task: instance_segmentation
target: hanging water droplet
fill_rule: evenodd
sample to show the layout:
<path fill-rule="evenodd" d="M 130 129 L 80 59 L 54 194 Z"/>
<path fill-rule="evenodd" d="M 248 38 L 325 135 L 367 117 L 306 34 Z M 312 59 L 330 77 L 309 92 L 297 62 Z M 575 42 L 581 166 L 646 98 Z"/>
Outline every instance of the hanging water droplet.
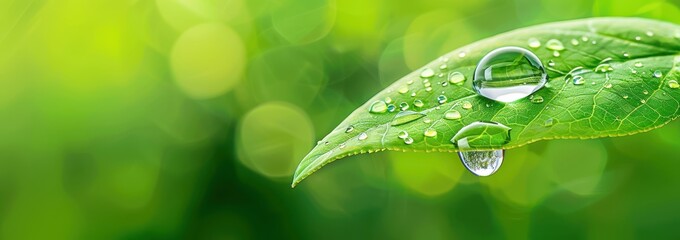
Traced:
<path fill-rule="evenodd" d="M 424 136 L 429 137 L 435 137 L 437 135 L 437 131 L 436 130 L 432 128 L 429 128 L 423 132 Z"/>
<path fill-rule="evenodd" d="M 426 114 L 418 112 L 410 111 L 403 111 L 396 114 L 396 115 L 391 122 L 391 126 L 396 126 L 412 122 L 426 116 Z"/>
<path fill-rule="evenodd" d="M 404 94 L 408 92 L 409 91 L 409 87 L 406 85 L 401 86 L 398 90 L 398 91 L 400 94 Z"/>
<path fill-rule="evenodd" d="M 447 111 L 444 115 L 444 118 L 450 120 L 456 120 L 461 118 L 462 116 L 460 112 L 455 110 L 449 110 L 451 111 Z"/>
<path fill-rule="evenodd" d="M 345 133 L 349 133 L 353 131 L 354 131 L 355 127 L 354 129 L 354 126 L 351 125 L 347 127 L 345 131 Z"/>
<path fill-rule="evenodd" d="M 410 137 L 408 137 L 404 139 L 404 143 L 408 145 L 412 144 L 414 141 L 414 139 Z"/>
<path fill-rule="evenodd" d="M 418 100 L 420 99 L 416 100 L 413 102 L 413 105 L 416 107 L 422 107 L 424 106 L 424 102 L 423 104 L 422 100 Z"/>
<path fill-rule="evenodd" d="M 564 50 L 564 46 L 563 46 L 562 42 L 556 39 L 551 39 L 546 42 L 546 48 L 556 51 L 560 51 Z"/>
<path fill-rule="evenodd" d="M 409 109 L 409 107 L 408 103 L 404 102 L 401 102 L 399 106 L 402 111 L 404 111 L 408 109 Z"/>
<path fill-rule="evenodd" d="M 358 140 L 363 140 L 367 139 L 368 136 L 367 133 L 363 132 L 358 136 Z"/>
<path fill-rule="evenodd" d="M 680 87 L 680 83 L 679 85 L 678 81 L 674 80 L 669 80 L 668 82 L 668 86 L 673 89 L 676 89 Z"/>
<path fill-rule="evenodd" d="M 389 104 L 387 107 L 387 111 L 390 112 L 394 112 L 396 110 L 396 106 L 392 104 Z"/>
<path fill-rule="evenodd" d="M 477 93 L 492 100 L 504 102 L 512 102 L 530 95 L 544 86 L 547 80 L 547 75 L 543 66 L 537 56 L 531 52 L 525 49 L 517 47 L 503 47 L 492 51 L 482 58 L 476 67 L 473 79 L 473 87 Z"/>
<path fill-rule="evenodd" d="M 447 97 L 443 95 L 441 95 L 437 97 L 438 102 L 441 104 L 443 104 L 447 102 Z"/>
<path fill-rule="evenodd" d="M 604 88 L 608 89 L 612 88 L 613 85 L 610 83 L 606 83 L 604 86 Z"/>
<path fill-rule="evenodd" d="M 544 100 L 545 99 L 541 96 L 533 96 L 535 97 L 531 98 L 531 102 L 534 103 L 542 103 Z"/>
<path fill-rule="evenodd" d="M 471 103 L 467 101 L 465 101 L 462 106 L 462 108 L 468 110 L 472 108 L 473 107 Z"/>
<path fill-rule="evenodd" d="M 578 45 L 579 45 L 579 41 L 576 39 L 571 39 L 570 43 L 575 46 Z"/>
<path fill-rule="evenodd" d="M 549 119 L 545 120 L 544 125 L 545 127 L 549 127 L 554 125 L 554 121 L 553 118 L 547 118 Z"/>
<path fill-rule="evenodd" d="M 387 106 L 385 102 L 383 101 L 374 101 L 376 102 L 372 103 L 368 110 L 372 113 L 383 113 L 387 111 Z"/>
<path fill-rule="evenodd" d="M 610 64 L 606 63 L 602 63 L 604 64 L 599 64 L 595 69 L 596 72 L 599 72 L 604 73 L 612 71 L 613 69 Z"/>
<path fill-rule="evenodd" d="M 408 132 L 404 131 L 400 131 L 398 134 L 398 138 L 402 139 L 406 139 L 409 135 Z"/>
<path fill-rule="evenodd" d="M 459 149 L 459 156 L 465 167 L 473 173 L 479 176 L 489 176 L 499 169 L 503 159 L 503 150 L 475 150 L 478 149 L 490 149 L 499 148 L 506 144 L 510 141 L 510 128 L 501 124 L 493 122 L 484 122 L 478 121 L 461 128 L 450 141 Z"/>
<path fill-rule="evenodd" d="M 421 78 L 430 78 L 434 76 L 435 72 L 430 68 L 427 68 L 423 69 L 420 75 Z"/>
<path fill-rule="evenodd" d="M 583 85 L 585 83 L 585 79 L 581 76 L 577 76 L 573 77 L 573 84 L 576 85 Z"/>
<path fill-rule="evenodd" d="M 555 62 L 553 60 L 549 60 L 548 63 L 548 64 L 550 67 L 554 67 L 555 66 Z"/>
<path fill-rule="evenodd" d="M 643 65 L 641 62 L 636 62 L 634 65 L 634 66 L 639 68 L 644 66 Z"/>
<path fill-rule="evenodd" d="M 448 79 L 451 84 L 455 84 L 458 85 L 462 84 L 465 80 L 465 76 L 462 73 L 458 72 L 453 72 L 449 74 Z"/>
<path fill-rule="evenodd" d="M 532 48 L 537 48 L 541 46 L 541 44 L 539 40 L 535 38 L 529 38 L 528 41 L 528 46 Z"/>
<path fill-rule="evenodd" d="M 653 72 L 653 76 L 656 78 L 658 78 L 662 77 L 663 74 L 662 73 L 660 70 L 657 70 Z"/>

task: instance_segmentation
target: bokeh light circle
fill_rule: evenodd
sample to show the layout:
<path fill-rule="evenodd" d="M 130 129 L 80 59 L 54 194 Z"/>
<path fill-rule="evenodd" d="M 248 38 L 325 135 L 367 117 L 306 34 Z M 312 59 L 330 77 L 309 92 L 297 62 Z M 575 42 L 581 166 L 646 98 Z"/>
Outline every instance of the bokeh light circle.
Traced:
<path fill-rule="evenodd" d="M 208 23 L 193 27 L 182 34 L 173 47 L 170 61 L 175 80 L 178 86 L 189 96 L 198 99 L 212 98 L 223 94 L 231 89 L 240 81 L 245 65 L 246 51 L 243 43 L 238 34 L 228 27 L 217 23 Z"/>
<path fill-rule="evenodd" d="M 238 129 L 237 140 L 238 160 L 247 167 L 265 176 L 274 178 L 292 176 L 297 164 L 311 148 L 313 143 L 314 132 L 311 120 L 302 110 L 291 104 L 280 102 L 268 102 L 257 107 L 246 114 L 242 119 Z"/>

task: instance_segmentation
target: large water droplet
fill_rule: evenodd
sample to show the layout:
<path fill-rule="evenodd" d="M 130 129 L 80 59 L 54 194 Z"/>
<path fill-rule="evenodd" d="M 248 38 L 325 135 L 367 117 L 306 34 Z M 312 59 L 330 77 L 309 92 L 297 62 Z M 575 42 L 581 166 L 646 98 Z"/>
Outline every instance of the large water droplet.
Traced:
<path fill-rule="evenodd" d="M 373 103 L 372 103 L 369 109 L 370 112 L 373 113 L 383 113 L 387 111 L 387 104 L 383 101 L 377 101 Z"/>
<path fill-rule="evenodd" d="M 560 51 L 564 50 L 564 46 L 563 46 L 562 42 L 556 39 L 551 39 L 546 42 L 546 48 L 556 51 Z"/>
<path fill-rule="evenodd" d="M 462 84 L 465 80 L 465 76 L 462 73 L 458 72 L 452 72 L 451 74 L 450 72 L 448 79 L 451 84 L 455 84 L 458 85 Z"/>
<path fill-rule="evenodd" d="M 455 110 L 450 110 L 452 111 L 447 111 L 444 116 L 445 119 L 452 120 L 460 119 L 462 116 L 460 112 Z M 676 83 L 677 85 L 677 82 Z"/>
<path fill-rule="evenodd" d="M 430 68 L 426 68 L 424 69 L 423 69 L 420 75 L 420 77 L 425 78 L 430 78 L 434 76 L 435 72 Z"/>
<path fill-rule="evenodd" d="M 503 102 L 512 102 L 528 96 L 543 87 L 547 80 L 547 75 L 543 66 L 539 58 L 531 52 L 525 49 L 517 47 L 503 47 L 492 51 L 482 58 L 476 67 L 473 79 L 473 87 L 477 93 L 490 99 Z"/>
<path fill-rule="evenodd" d="M 462 151 L 458 152 L 460 158 L 465 167 L 472 173 L 478 176 L 483 176 L 481 177 L 489 176 L 496 172 L 502 164 L 504 156 L 504 150 L 493 150 L 489 151 Z"/>
<path fill-rule="evenodd" d="M 426 114 L 418 112 L 410 111 L 404 111 L 397 113 L 391 123 L 392 126 L 396 126 L 412 122 L 426 116 Z"/>

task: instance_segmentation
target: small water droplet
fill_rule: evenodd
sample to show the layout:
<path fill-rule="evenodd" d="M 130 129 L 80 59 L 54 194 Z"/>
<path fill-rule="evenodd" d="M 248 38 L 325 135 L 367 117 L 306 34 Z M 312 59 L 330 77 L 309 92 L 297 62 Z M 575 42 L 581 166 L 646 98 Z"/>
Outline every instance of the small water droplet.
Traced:
<path fill-rule="evenodd" d="M 431 83 L 429 82 L 424 82 L 424 87 L 431 87 Z"/>
<path fill-rule="evenodd" d="M 410 78 L 407 82 L 407 85 L 409 85 L 413 84 L 414 81 L 411 79 Z"/>
<path fill-rule="evenodd" d="M 608 89 L 612 88 L 613 85 L 610 83 L 606 83 L 604 86 L 604 88 Z"/>
<path fill-rule="evenodd" d="M 423 120 L 423 124 L 424 123 L 428 124 L 432 122 L 432 120 L 428 118 L 424 118 Z"/>
<path fill-rule="evenodd" d="M 402 111 L 404 111 L 408 109 L 409 109 L 409 107 L 408 103 L 404 102 L 401 102 L 399 106 Z"/>
<path fill-rule="evenodd" d="M 385 102 L 383 101 L 374 101 L 376 102 L 372 103 L 369 109 L 370 112 L 373 113 L 383 113 L 387 111 L 387 106 Z"/>
<path fill-rule="evenodd" d="M 462 106 L 462 108 L 468 110 L 472 108 L 473 107 L 471 103 L 467 101 L 465 101 Z"/>
<path fill-rule="evenodd" d="M 447 111 L 444 116 L 445 119 L 452 120 L 460 119 L 462 116 L 460 112 L 455 110 L 449 110 L 451 111 Z"/>
<path fill-rule="evenodd" d="M 641 39 L 641 37 L 640 36 L 636 36 L 635 39 L 636 41 L 640 41 Z"/>
<path fill-rule="evenodd" d="M 391 122 L 391 126 L 396 126 L 412 122 L 426 116 L 426 114 L 418 112 L 410 111 L 403 111 L 396 114 L 396 115 Z"/>
<path fill-rule="evenodd" d="M 669 80 L 668 82 L 668 86 L 673 89 L 676 89 L 680 87 L 680 83 L 679 85 L 678 81 L 674 80 Z"/>
<path fill-rule="evenodd" d="M 606 73 L 614 70 L 612 66 L 611 65 L 607 63 L 602 63 L 604 64 L 600 64 L 596 67 L 595 72 Z"/>
<path fill-rule="evenodd" d="M 451 84 L 455 84 L 458 85 L 462 84 L 465 80 L 465 76 L 462 73 L 458 72 L 453 72 L 449 74 L 448 79 Z"/>
<path fill-rule="evenodd" d="M 552 118 L 547 118 L 549 119 L 545 120 L 544 125 L 545 127 L 549 127 L 554 125 L 554 119 Z"/>
<path fill-rule="evenodd" d="M 571 39 L 571 41 L 570 41 L 572 45 L 577 46 L 575 45 L 579 45 L 579 41 L 576 39 Z"/>
<path fill-rule="evenodd" d="M 345 143 L 341 143 L 341 145 L 340 143 L 338 147 L 341 149 L 345 148 L 346 146 L 346 144 Z"/>
<path fill-rule="evenodd" d="M 657 70 L 653 72 L 653 76 L 656 78 L 659 78 L 663 76 L 663 73 L 659 70 Z"/>
<path fill-rule="evenodd" d="M 558 51 L 553 51 L 553 56 L 555 57 L 559 57 L 560 56 L 560 52 Z"/>
<path fill-rule="evenodd" d="M 623 57 L 629 58 L 630 56 L 630 54 L 626 52 L 623 52 Z"/>
<path fill-rule="evenodd" d="M 398 137 L 401 139 L 405 139 L 409 136 L 408 132 L 404 131 L 400 131 L 398 134 Z"/>
<path fill-rule="evenodd" d="M 644 66 L 643 65 L 641 62 L 637 62 L 633 64 L 635 65 L 634 66 L 639 68 Z"/>
<path fill-rule="evenodd" d="M 447 97 L 443 95 L 441 95 L 437 97 L 438 102 L 441 104 L 443 104 L 447 102 Z"/>
<path fill-rule="evenodd" d="M 406 85 L 401 86 L 398 90 L 398 91 L 400 94 L 404 94 L 408 92 L 409 91 L 409 87 Z"/>
<path fill-rule="evenodd" d="M 442 70 L 444 70 L 448 68 L 448 65 L 446 64 L 442 64 L 442 66 L 441 64 L 439 68 Z"/>
<path fill-rule="evenodd" d="M 444 73 L 440 73 L 436 75 L 439 77 L 440 78 L 444 76 Z"/>
<path fill-rule="evenodd" d="M 363 140 L 367 139 L 368 136 L 367 133 L 363 132 L 358 136 L 358 140 Z"/>
<path fill-rule="evenodd" d="M 551 39 L 546 42 L 546 48 L 556 51 L 560 51 L 564 50 L 564 46 L 563 46 L 562 42 L 556 39 Z"/>
<path fill-rule="evenodd" d="M 576 85 L 583 85 L 585 83 L 585 79 L 581 76 L 577 76 L 573 77 L 573 84 Z"/>
<path fill-rule="evenodd" d="M 429 128 L 423 132 L 424 136 L 429 137 L 435 137 L 437 135 L 437 131 L 436 130 L 432 128 Z"/>
<path fill-rule="evenodd" d="M 603 59 L 600 61 L 600 64 L 611 62 L 613 59 L 612 57 L 608 57 Z"/>
<path fill-rule="evenodd" d="M 548 64 L 550 67 L 554 67 L 555 66 L 555 62 L 553 60 L 549 60 L 548 63 Z"/>
<path fill-rule="evenodd" d="M 419 107 L 419 108 L 424 106 L 424 105 L 423 101 L 418 99 L 419 100 L 415 100 L 413 103 L 413 104 L 415 107 Z"/>
<path fill-rule="evenodd" d="M 646 34 L 647 36 L 652 37 L 654 36 L 654 33 L 651 31 L 647 31 Z"/>
<path fill-rule="evenodd" d="M 414 141 L 414 139 L 410 137 L 408 137 L 404 139 L 404 143 L 408 145 L 412 144 Z"/>
<path fill-rule="evenodd" d="M 590 39 L 586 36 L 582 36 L 581 39 L 583 42 L 586 42 Z"/>
<path fill-rule="evenodd" d="M 429 92 L 433 90 L 432 89 L 431 87 L 427 87 L 426 86 L 425 91 Z"/>
<path fill-rule="evenodd" d="M 392 104 L 389 104 L 387 107 L 387 111 L 390 112 L 394 112 L 396 110 L 396 106 Z"/>
<path fill-rule="evenodd" d="M 535 97 L 531 98 L 531 102 L 534 103 L 542 103 L 544 100 L 545 99 L 541 96 L 533 96 Z"/>
<path fill-rule="evenodd" d="M 596 40 L 592 40 L 591 43 L 592 45 L 596 45 L 597 43 L 597 41 Z"/>
<path fill-rule="evenodd" d="M 633 69 L 631 69 L 631 73 L 636 74 L 638 73 L 637 70 Z"/>
<path fill-rule="evenodd" d="M 478 64 L 475 70 L 473 81 L 473 88 L 479 94 L 485 97 L 496 101 L 507 102 L 512 102 L 522 98 L 526 97 L 544 86 L 547 80 L 547 75 L 544 68 L 536 55 L 525 49 L 517 47 L 503 47 L 492 51 L 483 57 Z"/>
<path fill-rule="evenodd" d="M 430 78 L 434 76 L 435 72 L 430 68 L 427 68 L 423 69 L 420 75 L 421 78 Z"/>
<path fill-rule="evenodd" d="M 646 101 L 645 99 L 641 99 L 640 101 L 643 105 L 644 103 L 645 105 Z"/>
<path fill-rule="evenodd" d="M 537 48 L 541 46 L 541 44 L 539 40 L 535 38 L 531 38 L 529 39 L 528 40 L 528 46 L 532 48 Z"/>
<path fill-rule="evenodd" d="M 466 52 L 460 52 L 458 55 L 458 57 L 463 58 L 466 56 Z"/>
<path fill-rule="evenodd" d="M 345 131 L 345 133 L 349 133 L 353 131 L 354 131 L 355 127 L 354 129 L 354 126 L 351 125 L 347 127 Z"/>
<path fill-rule="evenodd" d="M 413 91 L 411 94 L 411 97 L 415 97 L 416 95 L 415 91 L 414 93 Z"/>
<path fill-rule="evenodd" d="M 650 93 L 646 90 L 643 90 L 643 94 L 646 95 Z"/>

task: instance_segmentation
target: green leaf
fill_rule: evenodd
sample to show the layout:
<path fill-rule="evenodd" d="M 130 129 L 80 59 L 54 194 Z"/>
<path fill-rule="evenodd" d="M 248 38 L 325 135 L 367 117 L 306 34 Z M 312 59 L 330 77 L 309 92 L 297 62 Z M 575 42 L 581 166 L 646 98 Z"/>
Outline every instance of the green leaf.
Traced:
<path fill-rule="evenodd" d="M 680 26 L 664 22 L 634 18 L 597 18 L 545 24 L 517 30 L 489 38 L 458 49 L 432 62 L 397 81 L 357 109 L 329 134 L 302 160 L 295 173 L 293 187 L 310 174 L 332 161 L 352 155 L 386 150 L 430 152 L 434 151 L 453 152 L 457 150 L 451 139 L 462 127 L 477 121 L 492 121 L 510 127 L 510 141 L 502 148 L 509 149 L 545 139 L 593 138 L 629 135 L 661 127 L 679 115 L 680 90 L 674 82 L 680 78 Z M 533 95 L 534 101 L 527 97 L 511 103 L 496 102 L 478 95 L 472 88 L 471 80 L 477 63 L 484 55 L 498 47 L 517 46 L 531 50 L 540 58 L 547 70 L 549 78 L 547 85 Z M 397 124 L 391 124 L 405 103 L 409 110 L 427 115 Z M 397 106 L 394 112 L 369 112 L 369 108 L 375 101 L 386 101 Z M 568 73 L 578 67 L 591 71 L 580 74 L 585 82 L 576 86 Z M 559 40 L 565 48 L 557 53 L 545 46 L 550 39 Z M 434 69 L 434 76 L 429 79 L 431 90 L 427 88 L 420 74 L 427 76 L 432 73 L 424 69 Z M 406 131 L 413 142 L 408 145 L 404 139 L 402 131 Z M 596 67 L 609 57 L 609 66 Z M 459 86 L 460 75 L 453 72 L 461 72 L 465 79 Z M 439 95 L 444 95 L 447 100 L 441 105 Z M 536 40 L 541 43 L 540 47 L 528 43 Z M 414 103 L 417 99 L 423 102 L 419 108 Z M 460 117 L 450 113 L 459 111 Z M 451 75 L 455 75 L 451 81 L 446 78 Z"/>

